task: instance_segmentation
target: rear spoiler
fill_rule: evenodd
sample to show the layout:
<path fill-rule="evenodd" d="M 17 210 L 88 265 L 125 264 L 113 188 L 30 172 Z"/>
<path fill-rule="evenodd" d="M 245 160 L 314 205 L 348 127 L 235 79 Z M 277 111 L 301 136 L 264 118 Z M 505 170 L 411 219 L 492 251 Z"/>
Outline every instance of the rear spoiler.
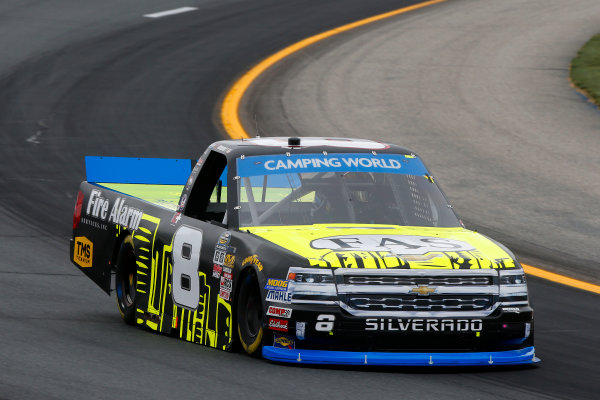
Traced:
<path fill-rule="evenodd" d="M 115 157 L 85 156 L 86 170 L 86 181 L 93 183 L 117 183 L 140 184 L 185 185 L 196 162 L 195 160 L 183 159 L 139 158 Z"/>

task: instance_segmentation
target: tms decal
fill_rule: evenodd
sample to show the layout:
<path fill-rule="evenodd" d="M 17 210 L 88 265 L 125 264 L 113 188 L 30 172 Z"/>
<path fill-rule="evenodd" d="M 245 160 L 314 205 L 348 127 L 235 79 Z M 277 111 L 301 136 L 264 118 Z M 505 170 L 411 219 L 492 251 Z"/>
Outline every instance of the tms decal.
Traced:
<path fill-rule="evenodd" d="M 143 213 L 142 211 L 136 208 L 125 205 L 125 199 L 120 197 L 117 198 L 111 209 L 110 214 L 108 211 L 110 204 L 109 200 L 103 197 L 101 190 L 95 189 L 91 191 L 86 210 L 88 216 L 92 216 L 101 220 L 127 227 L 133 230 L 137 230 L 139 226 Z"/>
<path fill-rule="evenodd" d="M 409 255 L 425 254 L 431 252 L 453 252 L 474 250 L 473 246 L 465 242 L 456 240 L 436 237 L 416 236 L 390 235 L 358 235 L 354 236 L 343 236 L 329 237 L 313 240 L 310 247 L 317 249 L 329 249 L 335 251 L 363 251 L 386 252 L 398 255 L 411 254 Z"/>
<path fill-rule="evenodd" d="M 74 244 L 74 252 L 73 259 L 79 266 L 83 268 L 87 268 L 92 267 L 93 249 L 93 243 L 85 237 L 76 237 Z"/>
<path fill-rule="evenodd" d="M 482 331 L 482 319 L 477 319 L 470 320 L 464 319 L 455 320 L 451 319 L 444 319 L 440 320 L 434 319 L 384 319 L 372 318 L 366 320 L 366 325 L 365 330 L 370 331 L 389 331 L 432 332 L 478 332 Z"/>

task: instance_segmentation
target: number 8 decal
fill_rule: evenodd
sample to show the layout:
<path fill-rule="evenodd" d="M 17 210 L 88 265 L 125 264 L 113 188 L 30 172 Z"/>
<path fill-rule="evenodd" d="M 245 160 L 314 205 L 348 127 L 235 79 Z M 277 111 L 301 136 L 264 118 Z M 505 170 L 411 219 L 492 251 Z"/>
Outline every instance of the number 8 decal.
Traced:
<path fill-rule="evenodd" d="M 173 300 L 177 305 L 193 310 L 197 309 L 199 301 L 199 285 L 200 285 L 198 272 L 203 234 L 201 230 L 186 226 L 181 226 L 176 232 L 173 239 L 173 248 L 172 252 L 173 266 L 172 288 Z"/>

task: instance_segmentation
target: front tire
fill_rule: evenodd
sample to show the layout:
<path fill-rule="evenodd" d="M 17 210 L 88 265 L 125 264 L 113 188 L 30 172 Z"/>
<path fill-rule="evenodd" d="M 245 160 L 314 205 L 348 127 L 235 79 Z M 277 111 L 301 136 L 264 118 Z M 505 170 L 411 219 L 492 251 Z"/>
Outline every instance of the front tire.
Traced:
<path fill-rule="evenodd" d="M 263 328 L 262 324 L 263 314 L 262 300 L 255 271 L 251 270 L 243 276 L 237 303 L 237 328 L 240 342 L 246 353 L 252 356 L 259 357 L 261 354 L 263 334 Z"/>
<path fill-rule="evenodd" d="M 116 289 L 116 300 L 122 318 L 127 324 L 135 325 L 136 301 L 136 288 L 137 284 L 136 269 L 136 262 L 132 236 L 128 235 L 122 242 L 117 258 L 115 283 Z"/>

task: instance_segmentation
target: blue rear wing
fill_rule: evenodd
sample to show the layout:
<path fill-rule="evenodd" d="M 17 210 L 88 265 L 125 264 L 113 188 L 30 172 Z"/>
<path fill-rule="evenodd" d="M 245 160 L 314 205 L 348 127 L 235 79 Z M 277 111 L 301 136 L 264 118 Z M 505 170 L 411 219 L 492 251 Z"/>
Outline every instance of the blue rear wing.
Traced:
<path fill-rule="evenodd" d="M 141 158 L 113 157 L 85 156 L 86 168 L 86 181 L 96 183 L 116 183 L 139 184 L 184 185 L 186 184 L 196 160 L 181 159 Z"/>

